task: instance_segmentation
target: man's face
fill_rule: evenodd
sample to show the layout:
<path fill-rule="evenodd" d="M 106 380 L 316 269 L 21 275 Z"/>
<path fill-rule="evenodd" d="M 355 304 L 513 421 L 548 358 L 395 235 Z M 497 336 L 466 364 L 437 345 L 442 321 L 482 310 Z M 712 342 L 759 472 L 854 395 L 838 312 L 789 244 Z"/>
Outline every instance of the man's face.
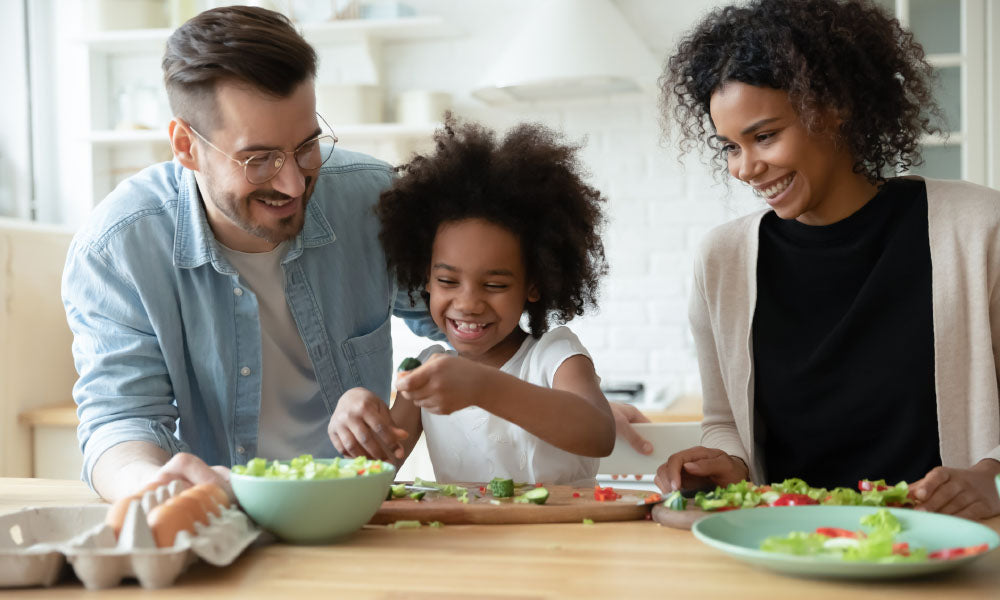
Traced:
<path fill-rule="evenodd" d="M 200 140 L 196 140 L 198 168 L 197 178 L 204 201 L 208 220 L 218 241 L 228 247 L 243 252 L 267 252 L 281 242 L 295 237 L 303 228 L 306 207 L 315 186 L 318 170 L 307 171 L 300 168 L 291 153 L 303 143 L 321 133 L 316 117 L 314 84 L 310 81 L 302 84 L 287 98 L 275 98 L 246 87 L 231 83 L 220 84 L 215 92 L 221 120 L 214 130 L 201 133 L 217 147 L 240 162 L 275 150 L 286 151 L 284 162 L 276 175 L 265 183 L 254 185 L 247 180 L 243 167 Z"/>

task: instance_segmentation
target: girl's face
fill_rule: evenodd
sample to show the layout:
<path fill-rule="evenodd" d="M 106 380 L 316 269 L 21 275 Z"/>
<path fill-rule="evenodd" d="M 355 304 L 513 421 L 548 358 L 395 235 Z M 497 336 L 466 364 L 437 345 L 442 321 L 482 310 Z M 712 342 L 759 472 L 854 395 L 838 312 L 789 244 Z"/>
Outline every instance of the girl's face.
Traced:
<path fill-rule="evenodd" d="M 874 195 L 874 188 L 860 175 L 853 172 L 853 157 L 846 148 L 838 144 L 830 131 L 834 130 L 832 117 L 826 125 L 825 132 L 811 133 L 800 120 L 785 91 L 730 81 L 719 88 L 711 97 L 710 114 L 727 160 L 730 174 L 751 185 L 782 219 L 795 219 L 808 225 L 824 225 L 838 221 L 850 215 Z"/>
<path fill-rule="evenodd" d="M 538 293 L 526 283 L 525 265 L 519 240 L 509 230 L 480 219 L 467 219 L 443 223 L 439 226 L 433 246 L 427 290 L 430 296 L 430 313 L 435 323 L 446 335 L 450 343 L 460 355 L 476 361 L 499 367 L 516 352 L 526 334 L 518 327 L 526 302 L 537 301 Z"/>

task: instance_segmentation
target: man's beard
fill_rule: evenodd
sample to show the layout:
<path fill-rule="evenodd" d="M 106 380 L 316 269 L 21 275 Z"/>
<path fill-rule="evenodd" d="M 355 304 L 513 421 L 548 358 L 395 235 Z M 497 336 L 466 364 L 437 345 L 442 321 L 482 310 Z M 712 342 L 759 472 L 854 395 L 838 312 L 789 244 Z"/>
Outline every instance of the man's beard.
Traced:
<path fill-rule="evenodd" d="M 229 219 L 245 231 L 272 244 L 277 244 L 296 237 L 304 226 L 306 208 L 313 192 L 315 178 L 310 176 L 305 178 L 305 190 L 302 195 L 301 207 L 296 213 L 278 220 L 276 227 L 253 222 L 250 217 L 252 204 L 260 200 L 289 201 L 292 197 L 272 189 L 258 190 L 242 198 L 230 193 L 221 193 L 210 186 L 211 196 L 217 208 Z"/>

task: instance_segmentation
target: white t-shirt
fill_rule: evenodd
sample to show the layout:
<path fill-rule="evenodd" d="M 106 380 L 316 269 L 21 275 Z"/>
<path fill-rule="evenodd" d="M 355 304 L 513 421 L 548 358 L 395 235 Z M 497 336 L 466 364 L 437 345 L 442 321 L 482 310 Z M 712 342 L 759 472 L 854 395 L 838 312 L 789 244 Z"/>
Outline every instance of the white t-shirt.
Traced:
<path fill-rule="evenodd" d="M 471 406 L 448 415 L 437 415 L 421 409 L 421 417 L 429 453 L 437 480 L 448 482 L 464 482 L 487 481 L 495 477 L 511 478 L 518 482 L 563 484 L 587 487 L 593 485 L 600 459 L 572 454 L 554 446 L 516 425 L 477 406 Z M 564 361 L 574 355 L 590 356 L 575 334 L 567 327 L 561 326 L 548 331 L 538 339 L 528 336 L 514 355 L 499 370 L 533 384 L 551 388 L 555 372 Z M 424 350 L 419 357 L 422 362 L 435 353 L 447 351 L 439 344 Z"/>
<path fill-rule="evenodd" d="M 317 402 L 322 404 L 319 386 L 312 363 L 288 305 L 284 288 L 285 278 L 281 263 L 288 250 L 288 242 L 283 242 L 270 252 L 258 253 L 244 253 L 220 245 L 222 253 L 238 272 L 242 283 L 255 295 L 257 301 L 261 335 L 261 402 L 258 425 L 258 443 L 255 455 L 269 459 L 291 459 L 301 454 L 303 448 L 321 448 L 329 445 L 329 456 L 335 456 L 335 450 L 329 440 L 326 420 L 315 418 Z"/>

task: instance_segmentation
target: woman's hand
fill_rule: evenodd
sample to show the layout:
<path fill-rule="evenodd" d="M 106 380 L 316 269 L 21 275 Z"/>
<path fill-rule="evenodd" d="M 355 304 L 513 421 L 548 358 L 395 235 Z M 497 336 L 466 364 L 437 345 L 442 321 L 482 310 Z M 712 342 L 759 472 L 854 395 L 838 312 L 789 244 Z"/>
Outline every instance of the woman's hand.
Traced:
<path fill-rule="evenodd" d="M 641 436 L 631 424 L 636 423 L 649 423 L 649 419 L 633 405 L 619 402 L 608 402 L 615 420 L 617 437 L 623 437 L 639 454 L 648 455 L 653 452 L 653 444 Z"/>
<path fill-rule="evenodd" d="M 910 496 L 917 501 L 917 509 L 944 513 L 972 519 L 986 519 L 1000 514 L 1000 500 L 995 483 L 995 476 L 1000 473 L 1000 462 L 990 459 L 985 459 L 968 469 L 961 469 L 945 467 L 935 467 L 923 478 L 910 486 Z"/>
<path fill-rule="evenodd" d="M 747 465 L 740 459 L 730 455 L 719 449 L 697 446 L 672 454 L 666 462 L 658 468 L 654 481 L 661 490 L 668 493 L 680 489 L 696 489 L 711 486 L 726 485 L 750 478 Z"/>
<path fill-rule="evenodd" d="M 409 437 L 407 431 L 396 426 L 385 403 L 366 388 L 351 388 L 342 395 L 328 425 L 328 434 L 336 449 L 346 457 L 355 457 L 364 454 L 367 458 L 390 461 L 394 463 L 404 458 L 405 451 L 399 441 Z"/>
<path fill-rule="evenodd" d="M 434 414 L 447 415 L 470 406 L 479 404 L 485 397 L 490 386 L 487 381 L 500 371 L 465 358 L 442 353 L 433 355 L 421 366 L 400 376 L 397 382 L 397 391 L 404 394 L 413 404 Z"/>

